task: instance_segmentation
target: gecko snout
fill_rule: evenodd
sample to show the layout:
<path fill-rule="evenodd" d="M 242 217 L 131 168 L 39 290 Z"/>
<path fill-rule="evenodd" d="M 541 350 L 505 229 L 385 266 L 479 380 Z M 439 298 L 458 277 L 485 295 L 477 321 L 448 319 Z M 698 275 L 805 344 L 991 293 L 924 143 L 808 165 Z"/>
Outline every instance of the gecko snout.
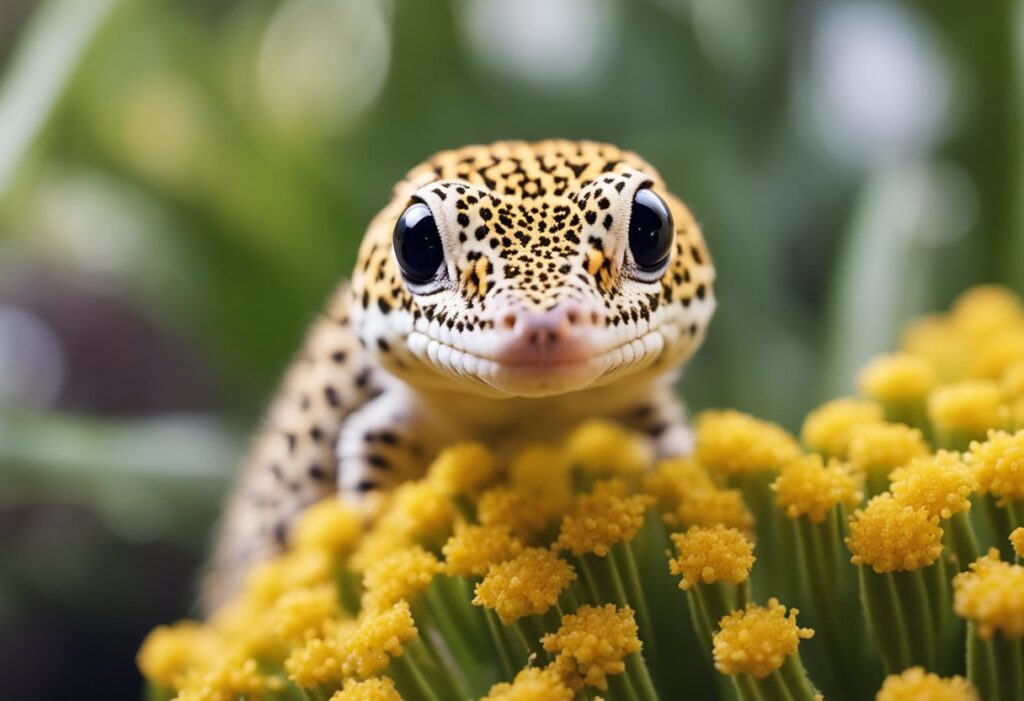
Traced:
<path fill-rule="evenodd" d="M 586 308 L 578 302 L 566 299 L 547 309 L 542 310 L 525 308 L 519 308 L 507 311 L 499 317 L 498 329 L 508 334 L 513 350 L 530 354 L 556 352 L 562 347 L 569 353 L 589 327 L 596 326 L 600 318 L 598 314 Z"/>

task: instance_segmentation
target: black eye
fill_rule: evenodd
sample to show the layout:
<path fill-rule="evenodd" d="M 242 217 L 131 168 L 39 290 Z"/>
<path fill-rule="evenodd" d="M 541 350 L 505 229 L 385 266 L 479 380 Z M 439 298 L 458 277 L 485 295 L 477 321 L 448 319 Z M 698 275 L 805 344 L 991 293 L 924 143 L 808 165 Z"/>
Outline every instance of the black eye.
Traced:
<path fill-rule="evenodd" d="M 403 275 L 410 283 L 423 284 L 430 282 L 435 276 L 444 259 L 444 254 L 441 239 L 432 213 L 427 205 L 417 202 L 408 207 L 398 219 L 393 236 L 393 244 L 397 259 Z"/>
<path fill-rule="evenodd" d="M 630 251 L 637 266 L 644 271 L 651 272 L 660 268 L 669 257 L 674 237 L 674 224 L 669 210 L 665 202 L 648 188 L 642 188 L 635 194 L 630 217 L 629 234 Z"/>

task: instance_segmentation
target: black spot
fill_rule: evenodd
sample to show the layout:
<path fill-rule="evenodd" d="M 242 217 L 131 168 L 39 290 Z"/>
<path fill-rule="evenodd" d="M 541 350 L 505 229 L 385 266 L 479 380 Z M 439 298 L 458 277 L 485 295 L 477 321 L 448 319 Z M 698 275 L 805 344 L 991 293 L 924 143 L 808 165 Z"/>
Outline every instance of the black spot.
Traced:
<path fill-rule="evenodd" d="M 340 398 L 337 391 L 334 387 L 328 386 L 324 388 L 324 395 L 327 402 L 331 407 L 337 408 L 340 404 Z"/>
<path fill-rule="evenodd" d="M 378 347 L 380 351 L 386 353 L 390 352 L 390 345 L 386 340 L 382 338 L 378 338 L 376 342 Z"/>
<path fill-rule="evenodd" d="M 283 474 L 281 466 L 277 464 L 271 465 L 271 472 L 276 481 L 281 481 L 283 478 Z"/>
<path fill-rule="evenodd" d="M 485 226 L 479 226 L 475 232 L 475 236 L 477 241 L 481 241 L 487 236 L 488 232 L 488 228 Z"/>
<path fill-rule="evenodd" d="M 297 440 L 295 434 L 289 433 L 285 434 L 289 453 L 294 452 L 296 445 Z"/>
<path fill-rule="evenodd" d="M 470 221 L 468 215 L 463 212 L 460 212 L 457 217 L 458 223 L 462 226 L 468 226 Z"/>
<path fill-rule="evenodd" d="M 326 472 L 319 464 L 313 463 L 308 469 L 308 473 L 311 479 L 318 481 L 326 480 L 328 476 Z"/>
<path fill-rule="evenodd" d="M 371 377 L 372 371 L 369 369 L 364 369 L 356 375 L 355 379 L 355 383 L 357 387 L 361 389 L 365 389 L 368 385 Z"/>
<path fill-rule="evenodd" d="M 443 201 L 446 200 L 447 195 L 442 188 L 436 188 L 431 191 Z"/>
<path fill-rule="evenodd" d="M 611 214 L 607 214 L 603 220 L 603 224 L 606 230 L 610 230 L 612 226 L 613 222 L 613 217 Z"/>
<path fill-rule="evenodd" d="M 311 438 L 315 442 L 320 442 L 323 437 L 323 433 L 321 428 L 317 426 L 314 426 L 310 429 L 309 434 Z"/>
<path fill-rule="evenodd" d="M 493 214 L 492 210 L 489 208 L 481 208 L 480 213 L 481 218 L 485 221 L 488 221 L 492 218 Z"/>
<path fill-rule="evenodd" d="M 364 493 L 377 489 L 378 485 L 374 481 L 370 480 L 361 480 L 355 485 L 355 489 L 357 492 Z"/>
<path fill-rule="evenodd" d="M 374 454 L 366 455 L 366 462 L 373 467 L 383 470 L 390 470 L 392 466 L 391 462 L 383 456 Z"/>
<path fill-rule="evenodd" d="M 593 225 L 596 221 L 596 213 L 592 211 L 589 211 L 585 213 L 584 217 L 588 225 Z"/>
<path fill-rule="evenodd" d="M 334 363 L 339 364 L 344 363 L 347 357 L 347 353 L 344 351 L 337 351 L 331 354 L 331 358 Z"/>
<path fill-rule="evenodd" d="M 285 523 L 279 522 L 275 524 L 273 531 L 273 536 L 275 540 L 279 545 L 283 546 L 286 544 L 287 536 L 287 529 Z"/>
<path fill-rule="evenodd" d="M 694 262 L 698 264 L 698 265 L 702 264 L 702 257 L 697 247 L 693 246 L 695 247 L 691 247 L 691 252 Z"/>
<path fill-rule="evenodd" d="M 598 209 L 605 210 L 610 206 L 610 201 L 605 197 L 601 197 L 597 202 Z"/>
<path fill-rule="evenodd" d="M 379 308 L 382 313 L 387 314 L 391 311 L 391 305 L 386 299 L 382 298 L 378 298 L 377 304 Z"/>
<path fill-rule="evenodd" d="M 625 183 L 621 181 L 617 183 L 616 183 L 614 187 L 616 191 L 621 193 L 624 187 Z"/>
<path fill-rule="evenodd" d="M 706 289 L 704 284 L 700 284 L 697 288 L 696 292 L 696 296 L 702 301 L 705 297 L 706 293 Z"/>

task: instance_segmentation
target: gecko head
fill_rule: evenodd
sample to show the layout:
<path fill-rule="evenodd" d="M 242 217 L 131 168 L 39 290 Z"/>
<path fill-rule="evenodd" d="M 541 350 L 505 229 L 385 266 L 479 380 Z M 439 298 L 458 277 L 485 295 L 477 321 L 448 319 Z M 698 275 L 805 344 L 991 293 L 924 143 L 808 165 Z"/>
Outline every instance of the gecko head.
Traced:
<path fill-rule="evenodd" d="M 658 174 L 640 158 L 611 146 L 587 142 L 548 141 L 538 143 L 508 142 L 441 153 L 412 172 L 397 188 L 391 204 L 375 219 L 364 242 L 353 281 L 360 338 L 386 369 L 415 385 L 496 396 L 534 397 L 565 393 L 676 368 L 688 359 L 700 344 L 714 309 L 714 270 L 697 224 L 681 201 L 665 189 Z"/>

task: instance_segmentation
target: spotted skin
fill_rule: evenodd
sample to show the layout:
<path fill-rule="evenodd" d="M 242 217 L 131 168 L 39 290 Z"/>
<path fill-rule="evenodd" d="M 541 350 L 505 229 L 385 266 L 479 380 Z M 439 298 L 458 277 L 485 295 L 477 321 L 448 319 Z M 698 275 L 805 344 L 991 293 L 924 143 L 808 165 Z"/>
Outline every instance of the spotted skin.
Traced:
<path fill-rule="evenodd" d="M 507 452 L 531 440 L 559 440 L 576 422 L 593 417 L 611 418 L 648 434 L 661 455 L 683 454 L 691 448 L 684 412 L 671 387 L 681 367 L 702 341 L 714 309 L 714 269 L 698 227 L 685 205 L 667 190 L 655 169 L 635 155 L 603 143 L 546 140 L 538 143 L 506 142 L 442 152 L 414 169 L 395 188 L 391 201 L 373 220 L 363 240 L 351 282 L 341 285 L 311 330 L 267 414 L 228 504 L 205 593 L 214 607 L 232 593 L 249 565 L 281 550 L 297 514 L 309 504 L 335 492 L 365 506 L 381 490 L 418 476 L 441 447 L 456 440 L 481 439 Z M 416 200 L 430 207 L 443 243 L 446 258 L 438 277 L 422 286 L 403 279 L 393 248 L 393 230 L 402 212 Z M 675 237 L 668 265 L 652 274 L 640 269 L 630 255 L 628 229 L 633 196 L 648 186 L 669 205 L 675 226 Z M 569 326 L 581 352 L 553 370 L 507 362 L 519 318 L 557 320 L 559 330 Z"/>

